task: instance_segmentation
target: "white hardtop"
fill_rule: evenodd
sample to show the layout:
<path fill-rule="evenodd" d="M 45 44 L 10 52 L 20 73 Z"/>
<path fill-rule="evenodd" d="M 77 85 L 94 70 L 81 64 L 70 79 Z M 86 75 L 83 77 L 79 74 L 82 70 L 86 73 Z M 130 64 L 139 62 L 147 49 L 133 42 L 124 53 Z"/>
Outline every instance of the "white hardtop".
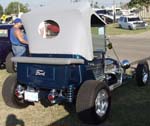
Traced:
<path fill-rule="evenodd" d="M 92 41 L 91 30 L 91 22 L 96 24 L 92 24 L 95 25 L 104 26 L 105 22 L 98 16 L 96 14 L 92 9 L 89 2 L 84 1 L 76 2 L 72 2 L 64 0 L 56 0 L 54 1 L 49 3 L 47 6 L 38 8 L 30 12 L 23 15 L 22 18 L 29 42 L 29 49 L 31 54 L 64 54 L 79 55 L 90 61 L 94 58 L 93 53 Z M 39 34 L 38 30 L 39 26 L 43 21 L 48 21 L 46 20 L 51 20 L 57 23 L 59 26 L 60 31 L 59 31 L 58 35 L 52 38 L 44 38 Z"/>

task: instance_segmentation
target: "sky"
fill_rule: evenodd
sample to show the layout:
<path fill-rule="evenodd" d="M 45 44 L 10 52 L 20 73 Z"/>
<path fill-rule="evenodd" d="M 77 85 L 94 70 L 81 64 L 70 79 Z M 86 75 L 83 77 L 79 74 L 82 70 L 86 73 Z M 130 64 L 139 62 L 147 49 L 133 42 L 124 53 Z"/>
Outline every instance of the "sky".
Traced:
<path fill-rule="evenodd" d="M 30 8 L 33 9 L 40 6 L 41 5 L 45 5 L 43 6 L 47 5 L 48 2 L 53 0 L 0 0 L 0 4 L 5 8 L 8 4 L 9 3 L 14 1 L 18 1 L 24 3 L 28 3 Z M 99 4 L 99 6 L 104 6 L 102 5 L 107 6 L 111 6 L 113 4 L 113 0 L 94 0 L 92 1 L 97 1 Z M 121 2 L 126 3 L 130 1 L 131 0 L 114 0 L 118 6 L 120 3 Z"/>

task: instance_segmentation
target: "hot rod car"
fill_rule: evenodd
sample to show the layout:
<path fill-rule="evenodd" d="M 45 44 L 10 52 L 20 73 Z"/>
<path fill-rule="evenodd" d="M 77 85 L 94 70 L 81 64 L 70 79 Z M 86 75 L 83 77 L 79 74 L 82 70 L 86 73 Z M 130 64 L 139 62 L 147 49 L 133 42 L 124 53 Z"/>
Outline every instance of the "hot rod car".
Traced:
<path fill-rule="evenodd" d="M 111 101 L 111 91 L 120 86 L 121 86 L 125 78 L 125 72 L 130 66 L 129 62 L 125 60 L 121 62 L 106 56 L 107 47 L 112 48 L 111 43 L 107 43 L 105 28 L 106 24 L 91 8 L 89 3 L 80 1 L 76 2 L 64 1 L 55 1 L 51 3 L 46 7 L 42 7 L 27 13 L 22 16 L 23 23 L 29 40 L 29 45 L 30 57 L 13 57 L 12 61 L 17 63 L 17 73 L 11 75 L 5 80 L 2 91 L 3 99 L 8 106 L 16 108 L 24 108 L 34 103 L 41 102 L 45 107 L 47 103 L 50 105 L 62 103 L 69 103 L 75 105 L 77 114 L 80 120 L 85 123 L 94 124 L 100 123 L 106 119 L 110 111 Z M 136 70 L 135 69 L 137 81 L 140 86 L 148 84 L 149 72 L 148 62 L 144 61 L 139 63 Z"/>

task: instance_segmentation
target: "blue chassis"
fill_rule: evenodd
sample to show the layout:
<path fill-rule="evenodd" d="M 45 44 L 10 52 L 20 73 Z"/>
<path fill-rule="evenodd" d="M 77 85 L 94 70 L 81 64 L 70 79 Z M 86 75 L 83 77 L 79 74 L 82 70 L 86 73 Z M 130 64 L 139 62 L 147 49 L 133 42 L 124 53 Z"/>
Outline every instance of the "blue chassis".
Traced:
<path fill-rule="evenodd" d="M 50 65 L 36 64 L 18 63 L 17 68 L 17 77 L 18 83 L 23 85 L 32 87 L 38 89 L 44 89 L 48 90 L 53 89 L 67 89 L 71 85 L 76 88 L 79 88 L 84 81 L 89 80 L 96 80 L 96 76 L 100 76 L 104 75 L 104 57 L 105 53 L 103 52 L 97 52 L 95 53 L 99 55 L 99 57 L 90 62 L 84 59 L 85 62 L 85 64 L 79 65 Z M 83 59 L 81 56 L 75 55 L 32 55 L 32 57 L 37 57 L 64 58 L 72 58 Z M 94 70 L 99 67 L 99 70 L 95 75 L 93 70 Z M 36 72 L 38 71 L 42 71 L 41 75 L 37 75 Z"/>

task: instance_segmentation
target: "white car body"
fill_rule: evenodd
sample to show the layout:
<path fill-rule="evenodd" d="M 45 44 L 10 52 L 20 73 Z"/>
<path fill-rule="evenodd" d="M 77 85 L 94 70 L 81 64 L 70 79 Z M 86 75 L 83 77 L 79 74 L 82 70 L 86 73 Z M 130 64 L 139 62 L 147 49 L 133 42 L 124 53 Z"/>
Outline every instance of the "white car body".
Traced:
<path fill-rule="evenodd" d="M 128 29 L 133 30 L 137 29 L 146 28 L 147 26 L 147 25 L 144 21 L 139 18 L 139 16 L 132 15 L 130 16 L 121 16 L 119 20 L 118 21 L 119 28 L 120 27 L 124 29 Z"/>

